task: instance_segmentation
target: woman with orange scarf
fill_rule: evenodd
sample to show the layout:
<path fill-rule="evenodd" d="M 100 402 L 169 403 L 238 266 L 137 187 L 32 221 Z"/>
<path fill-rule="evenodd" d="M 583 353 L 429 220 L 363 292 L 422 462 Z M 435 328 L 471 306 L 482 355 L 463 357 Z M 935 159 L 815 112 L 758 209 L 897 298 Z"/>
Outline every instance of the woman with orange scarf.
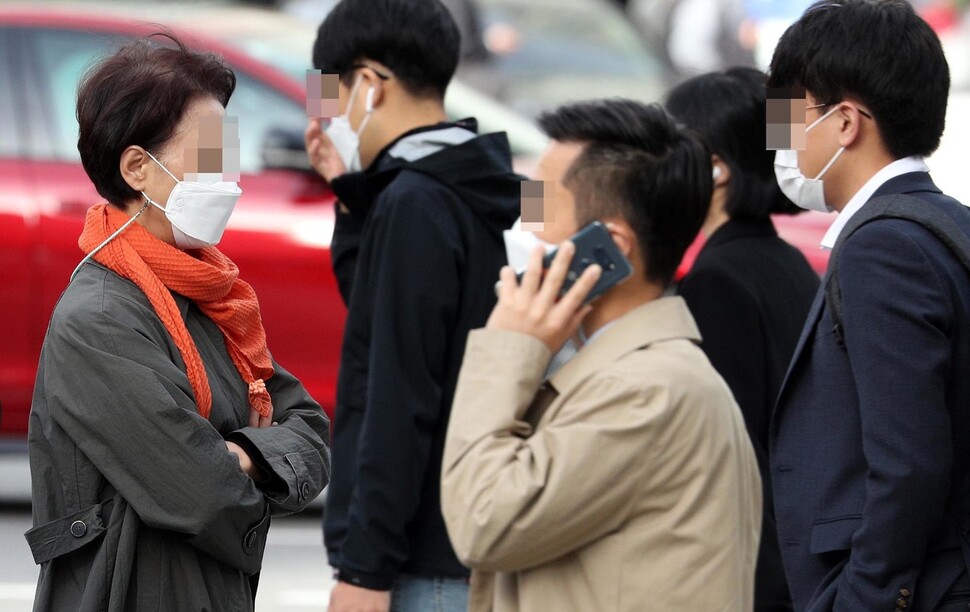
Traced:
<path fill-rule="evenodd" d="M 215 248 L 241 191 L 201 144 L 224 123 L 225 107 L 235 87 L 235 75 L 216 56 L 191 52 L 173 38 L 174 48 L 135 42 L 102 61 L 85 76 L 78 93 L 79 149 L 85 170 L 106 202 L 89 210 L 79 244 L 85 255 L 54 311 L 41 356 L 29 427 L 34 527 L 25 534 L 40 571 L 35 610 L 252 610 L 270 516 L 302 510 L 329 482 L 329 421 L 298 381 L 270 358 L 256 296 L 233 263 Z"/>

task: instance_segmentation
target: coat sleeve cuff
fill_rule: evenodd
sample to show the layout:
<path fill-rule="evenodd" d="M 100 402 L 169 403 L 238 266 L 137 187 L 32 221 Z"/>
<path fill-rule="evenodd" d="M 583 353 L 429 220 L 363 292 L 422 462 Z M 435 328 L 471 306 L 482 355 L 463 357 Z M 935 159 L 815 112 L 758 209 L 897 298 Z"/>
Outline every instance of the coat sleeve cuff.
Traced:
<path fill-rule="evenodd" d="M 379 591 L 389 591 L 393 585 L 396 576 L 385 574 L 378 574 L 359 571 L 346 568 L 335 568 L 335 578 L 339 581 L 347 583 L 362 588 Z"/>

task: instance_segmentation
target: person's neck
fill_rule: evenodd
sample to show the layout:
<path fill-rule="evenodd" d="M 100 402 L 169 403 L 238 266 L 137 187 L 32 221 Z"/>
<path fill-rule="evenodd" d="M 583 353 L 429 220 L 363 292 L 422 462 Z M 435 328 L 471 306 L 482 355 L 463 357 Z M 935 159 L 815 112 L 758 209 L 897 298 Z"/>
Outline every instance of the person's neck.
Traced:
<path fill-rule="evenodd" d="M 833 209 L 840 212 L 846 207 L 854 195 L 860 191 L 871 178 L 881 170 L 896 160 L 882 149 L 868 152 L 860 151 L 859 154 L 849 159 L 841 174 L 842 180 L 834 181 L 830 184 L 826 184 L 827 190 L 826 195 Z"/>
<path fill-rule="evenodd" d="M 633 287 L 623 287 L 625 291 L 614 293 L 619 287 L 601 297 L 593 303 L 593 310 L 583 319 L 582 326 L 583 333 L 587 339 L 604 327 L 638 307 L 662 297 L 664 293 L 663 287 L 644 281 Z"/>
<path fill-rule="evenodd" d="M 366 167 L 370 165 L 379 152 L 405 134 L 416 129 L 435 125 L 447 121 L 447 116 L 441 103 L 436 101 L 427 101 L 405 107 L 388 111 L 381 121 L 380 126 L 373 126 L 381 130 L 377 135 L 375 149 L 366 152 L 361 150 L 362 164 Z"/>
<path fill-rule="evenodd" d="M 701 229 L 705 238 L 709 238 L 718 229 L 731 219 L 726 211 L 726 198 L 722 189 L 715 189 L 708 215 Z"/>

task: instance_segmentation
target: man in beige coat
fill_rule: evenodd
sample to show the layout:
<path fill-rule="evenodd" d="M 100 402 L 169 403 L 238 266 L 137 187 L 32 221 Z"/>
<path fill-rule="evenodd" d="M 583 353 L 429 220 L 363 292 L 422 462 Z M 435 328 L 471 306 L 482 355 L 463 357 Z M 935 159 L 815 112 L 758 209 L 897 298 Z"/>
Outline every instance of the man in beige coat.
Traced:
<path fill-rule="evenodd" d="M 686 248 L 700 229 L 711 193 L 711 160 L 703 145 L 674 126 L 661 109 L 625 100 L 575 104 L 545 115 L 540 122 L 553 141 L 537 167 L 537 177 L 545 182 L 543 206 L 547 220 L 539 238 L 555 244 L 596 219 L 605 222 L 615 243 L 634 266 L 634 274 L 586 307 L 581 303 L 600 274 L 599 266 L 590 266 L 564 297 L 557 299 L 574 247 L 566 241 L 542 281 L 542 248 L 535 251 L 520 285 L 509 267 L 503 269 L 499 300 L 485 328 L 470 333 L 455 397 L 443 462 L 442 507 L 450 538 L 461 561 L 473 568 L 472 611 L 748 611 L 753 607 L 753 579 L 761 519 L 761 493 L 758 469 L 739 409 L 726 386 L 697 345 L 700 335 L 682 299 L 663 295 Z M 551 357 L 576 331 L 586 341 L 577 355 L 554 373 L 546 373 Z"/>

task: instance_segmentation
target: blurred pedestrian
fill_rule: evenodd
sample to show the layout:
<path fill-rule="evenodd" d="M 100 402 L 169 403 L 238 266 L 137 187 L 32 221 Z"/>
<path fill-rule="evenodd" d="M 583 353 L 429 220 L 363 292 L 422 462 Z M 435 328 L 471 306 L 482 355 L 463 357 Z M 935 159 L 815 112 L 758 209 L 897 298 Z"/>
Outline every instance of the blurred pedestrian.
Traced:
<path fill-rule="evenodd" d="M 520 181 L 512 170 L 508 140 L 504 132 L 478 136 L 474 119 L 448 122 L 443 107 L 444 94 L 459 60 L 459 34 L 451 16 L 438 0 L 344 0 L 322 23 L 314 49 L 314 65 L 325 74 L 339 75 L 339 115 L 323 133 L 320 119 L 310 120 L 306 145 L 313 165 L 329 181 L 339 201 L 332 251 L 333 264 L 348 310 L 338 383 L 334 438 L 334 478 L 329 490 L 324 529 L 326 545 L 338 582 L 331 596 L 331 610 L 463 610 L 467 608 L 468 571 L 458 560 L 447 538 L 439 503 L 440 464 L 453 393 L 468 331 L 483 324 L 495 302 L 494 281 L 505 260 L 502 235 L 519 214 Z"/>
<path fill-rule="evenodd" d="M 767 453 L 769 418 L 781 383 L 820 280 L 801 252 L 778 237 L 770 215 L 801 211 L 782 194 L 774 177 L 773 152 L 766 150 L 765 74 L 753 68 L 734 68 L 721 73 L 711 73 L 688 80 L 671 91 L 665 103 L 668 111 L 703 140 L 713 155 L 714 191 L 702 230 L 706 241 L 689 273 L 678 286 L 678 293 L 684 297 L 701 333 L 703 351 L 728 384 L 741 409 L 757 456 L 765 495 L 762 531 L 755 590 L 755 610 L 761 612 L 792 610 L 781 560 L 770 499 L 770 479 Z"/>
<path fill-rule="evenodd" d="M 753 66 L 754 56 L 752 44 L 745 35 L 745 0 L 632 0 L 626 8 L 631 21 L 641 32 L 646 42 L 652 46 L 664 60 L 671 71 L 677 76 L 690 76 L 740 65 Z"/>
<path fill-rule="evenodd" d="M 215 249 L 240 193 L 218 134 L 236 81 L 233 72 L 215 55 L 191 52 L 173 38 L 174 47 L 135 41 L 93 67 L 80 85 L 77 103 L 80 161 L 105 202 L 89 209 L 79 244 L 86 254 L 54 310 L 41 355 L 28 434 L 34 528 L 25 534 L 40 571 L 34 610 L 252 610 L 270 516 L 302 510 L 328 483 L 328 420 L 300 383 L 270 358 L 256 296 L 232 262 Z"/>
<path fill-rule="evenodd" d="M 520 284 L 509 266 L 502 269 L 500 298 L 485 327 L 470 334 L 454 403 L 442 471 L 442 510 L 459 557 L 474 569 L 471 609 L 484 611 L 589 610 L 751 610 L 762 498 L 757 465 L 739 410 L 727 387 L 698 347 L 699 333 L 682 298 L 663 296 L 684 253 L 701 227 L 711 196 L 711 155 L 699 141 L 679 130 L 660 108 L 621 99 L 572 104 L 541 117 L 540 124 L 553 140 L 536 167 L 550 212 L 538 238 L 563 245 L 542 281 L 542 248 L 536 247 Z M 605 224 L 618 250 L 633 264 L 633 275 L 584 307 L 583 299 L 598 277 L 598 265 L 590 266 L 562 299 L 556 300 L 575 247 L 565 239 L 597 219 Z M 551 356 L 578 330 L 586 342 L 578 353 L 544 382 Z"/>
<path fill-rule="evenodd" d="M 962 242 L 970 235 L 970 211 L 935 187 L 924 161 L 939 145 L 945 121 L 949 84 L 948 66 L 936 34 L 903 0 L 824 0 L 813 5 L 782 37 L 771 63 L 768 92 L 787 92 L 790 99 L 770 100 L 791 116 L 791 140 L 803 139 L 803 147 L 777 144 L 776 172 L 781 189 L 802 208 L 840 212 L 821 244 L 834 249 L 823 285 L 810 311 L 772 419 L 770 456 L 777 523 L 783 560 L 796 610 L 964 610 L 970 605 L 968 528 L 970 521 L 970 395 L 970 277 L 957 254 L 920 220 L 907 220 L 904 216 L 935 217 Z M 872 216 L 888 203 L 895 203 L 904 219 Z"/>

